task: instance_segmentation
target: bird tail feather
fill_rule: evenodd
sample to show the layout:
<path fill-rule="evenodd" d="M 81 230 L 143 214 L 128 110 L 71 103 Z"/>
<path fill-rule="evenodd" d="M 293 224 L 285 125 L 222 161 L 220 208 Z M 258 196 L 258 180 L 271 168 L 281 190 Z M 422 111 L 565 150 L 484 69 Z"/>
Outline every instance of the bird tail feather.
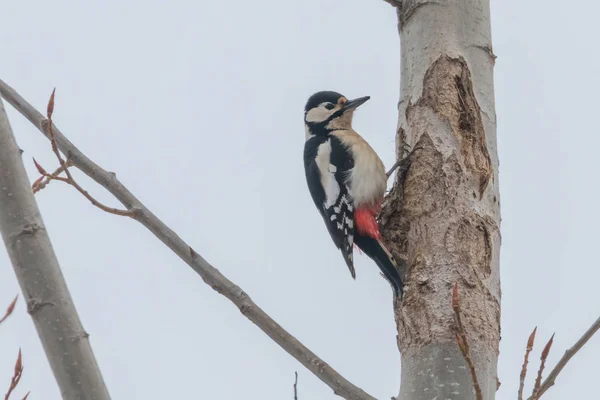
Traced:
<path fill-rule="evenodd" d="M 401 275 L 404 271 L 404 264 L 399 265 L 389 251 L 381 241 L 381 240 L 361 235 L 356 235 L 355 240 L 356 245 L 368 256 L 375 262 L 392 287 L 396 296 L 401 298 L 403 293 L 403 280 Z"/>

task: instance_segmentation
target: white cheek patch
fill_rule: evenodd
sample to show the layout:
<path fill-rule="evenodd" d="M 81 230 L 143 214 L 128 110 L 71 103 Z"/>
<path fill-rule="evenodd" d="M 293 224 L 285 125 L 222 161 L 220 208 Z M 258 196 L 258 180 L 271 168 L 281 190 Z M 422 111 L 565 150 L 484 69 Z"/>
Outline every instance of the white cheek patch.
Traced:
<path fill-rule="evenodd" d="M 318 108 L 314 108 L 310 110 L 309 111 L 306 115 L 306 122 L 322 122 L 328 119 L 331 114 L 334 110 L 329 110 L 319 107 Z"/>

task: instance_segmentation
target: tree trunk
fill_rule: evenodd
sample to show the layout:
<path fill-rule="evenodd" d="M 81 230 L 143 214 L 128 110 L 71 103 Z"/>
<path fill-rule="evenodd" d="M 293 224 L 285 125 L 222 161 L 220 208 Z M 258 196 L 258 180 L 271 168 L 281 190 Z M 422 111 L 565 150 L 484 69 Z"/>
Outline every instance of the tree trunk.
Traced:
<path fill-rule="evenodd" d="M 404 0 L 398 10 L 401 45 L 401 92 L 397 138 L 397 154 L 402 157 L 404 143 L 410 146 L 409 164 L 404 174 L 399 173 L 381 215 L 384 236 L 393 253 L 407 263 L 405 296 L 401 304 L 395 304 L 399 349 L 402 355 L 401 384 L 398 400 L 475 399 L 472 376 L 455 340 L 455 323 L 451 304 L 452 286 L 458 281 L 463 321 L 484 400 L 494 399 L 497 388 L 497 364 L 500 335 L 500 279 L 499 274 L 500 214 L 493 78 L 494 55 L 492 55 L 489 0 Z"/>
<path fill-rule="evenodd" d="M 38 208 L 16 143 L 1 98 L 0 100 L 0 230 L 30 313 L 64 399 L 73 400 L 109 400 L 110 398 L 88 340 L 88 334 L 84 331 L 63 277 Z"/>

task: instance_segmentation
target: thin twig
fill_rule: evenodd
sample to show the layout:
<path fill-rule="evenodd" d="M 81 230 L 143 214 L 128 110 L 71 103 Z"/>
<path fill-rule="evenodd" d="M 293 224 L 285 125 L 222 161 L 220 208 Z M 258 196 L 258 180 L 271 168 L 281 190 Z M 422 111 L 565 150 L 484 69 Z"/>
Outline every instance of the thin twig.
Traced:
<path fill-rule="evenodd" d="M 4 322 L 12 313 L 14 309 L 18 298 L 18 293 L 9 305 L 6 311 L 4 316 L 0 319 L 0 323 Z"/>
<path fill-rule="evenodd" d="M 21 349 L 19 349 L 18 357 L 15 363 L 14 372 L 9 388 L 5 396 L 4 400 L 9 400 L 10 396 L 13 391 L 17 386 L 21 378 L 23 370 L 22 358 Z"/>
<path fill-rule="evenodd" d="M 544 348 L 540 357 L 541 361 L 537 376 L 533 390 L 531 398 L 535 400 L 539 399 L 540 395 L 539 391 L 541 386 L 542 376 L 546 361 L 553 342 L 554 334 L 553 334 L 548 342 Z"/>
<path fill-rule="evenodd" d="M 527 372 L 527 367 L 529 355 L 533 348 L 537 328 L 536 326 L 528 338 L 524 360 L 520 376 L 520 383 L 518 393 L 518 400 L 523 400 L 523 393 L 525 380 Z"/>
<path fill-rule="evenodd" d="M 32 186 L 34 193 L 39 190 L 39 186 L 42 184 L 41 180 L 45 177 L 47 181 L 57 180 L 68 184 L 72 186 L 77 190 L 96 207 L 108 213 L 109 213 L 121 216 L 133 216 L 134 210 L 123 210 L 109 207 L 101 203 L 94 198 L 75 181 L 69 173 L 69 177 L 61 177 L 57 175 L 47 173 L 45 169 L 33 158 L 34 164 L 42 176 L 36 180 Z M 65 163 L 64 167 L 62 166 L 59 168 L 67 172 L 68 165 Z"/>
<path fill-rule="evenodd" d="M 59 161 L 60 165 L 63 169 L 67 175 L 67 179 L 72 180 L 72 177 L 67 167 L 66 163 L 61 154 L 57 146 L 53 130 L 53 124 L 52 117 L 54 109 L 55 96 L 56 88 L 54 88 L 52 92 L 49 100 L 47 106 L 47 127 L 52 149 Z"/>
<path fill-rule="evenodd" d="M 460 304 L 458 290 L 458 282 L 456 282 L 454 286 L 452 300 L 452 305 L 456 319 L 458 332 L 456 334 L 456 341 L 470 369 L 473 381 L 473 384 L 477 400 L 483 400 L 483 397 L 476 372 L 475 366 L 470 353 L 470 349 L 464 327 L 462 323 L 460 312 Z"/>
<path fill-rule="evenodd" d="M 105 212 L 121 216 L 127 216 L 132 217 L 135 211 L 133 210 L 123 210 L 107 206 L 98 201 L 92 196 L 76 182 L 69 170 L 71 164 L 70 160 L 64 160 L 58 147 L 55 137 L 52 118 L 55 102 L 55 90 L 54 88 L 48 102 L 46 120 L 40 123 L 41 128 L 50 140 L 52 149 L 58 159 L 60 166 L 53 174 L 47 173 L 45 169 L 34 159 L 34 164 L 42 176 L 35 181 L 32 187 L 34 193 L 42 189 L 48 183 L 53 180 L 62 181 L 72 186 L 78 191 L 95 206 Z M 64 170 L 66 178 L 58 176 Z M 44 177 L 46 180 L 42 181 Z"/>
<path fill-rule="evenodd" d="M 598 318 L 573 346 L 567 350 L 548 375 L 541 385 L 537 395 L 539 398 L 550 388 L 554 385 L 557 377 L 571 359 L 594 335 L 600 328 L 600 318 Z M 528 400 L 534 400 L 531 396 Z"/>
<path fill-rule="evenodd" d="M 41 190 L 45 188 L 51 181 L 56 179 L 64 170 L 63 166 L 59 166 L 50 176 L 46 176 L 42 175 L 36 180 L 32 186 L 33 193 L 36 193 Z M 67 169 L 72 166 L 71 160 L 66 160 L 65 165 Z"/>
<path fill-rule="evenodd" d="M 250 298 L 241 288 L 221 274 L 218 270 L 205 260 L 174 232 L 141 203 L 115 176 L 100 167 L 87 157 L 64 136 L 57 127 L 53 126 L 53 133 L 58 149 L 69 157 L 75 167 L 76 167 L 110 192 L 129 210 L 136 210 L 131 217 L 142 224 L 192 268 L 208 285 L 234 303 L 246 317 L 256 325 L 275 342 L 333 390 L 335 394 L 349 400 L 376 400 L 374 398 L 347 380 L 277 323 Z M 49 134 L 42 128 L 42 123 L 46 118 L 8 85 L 0 79 L 0 95 L 49 138 Z"/>
<path fill-rule="evenodd" d="M 298 374 L 296 370 L 295 373 L 295 381 L 293 386 L 294 392 L 294 400 L 298 400 L 297 393 L 297 392 Z"/>

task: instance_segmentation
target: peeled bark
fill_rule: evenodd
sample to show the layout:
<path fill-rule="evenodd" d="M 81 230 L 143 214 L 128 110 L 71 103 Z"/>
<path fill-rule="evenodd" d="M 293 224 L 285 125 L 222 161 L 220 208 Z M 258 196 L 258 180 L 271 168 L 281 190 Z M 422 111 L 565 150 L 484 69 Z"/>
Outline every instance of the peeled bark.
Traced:
<path fill-rule="evenodd" d="M 456 281 L 459 285 L 463 320 L 484 399 L 494 399 L 497 386 L 497 365 L 500 334 L 500 279 L 499 275 L 500 213 L 493 77 L 494 56 L 491 49 L 489 0 L 404 0 L 398 10 L 401 45 L 401 92 L 397 138 L 398 158 L 402 157 L 404 144 L 410 145 L 409 164 L 404 173 L 399 173 L 381 215 L 384 237 L 395 255 L 407 261 L 405 298 L 394 306 L 398 330 L 398 346 L 402 356 L 401 389 L 397 400 L 475 399 L 472 376 L 455 340 L 455 324 L 451 303 L 452 287 Z"/>
<path fill-rule="evenodd" d="M 1 98 L 0 101 L 0 230 L 10 258 L 27 304 L 27 309 L 33 320 L 44 349 L 64 399 L 75 400 L 109 400 L 110 396 L 104 382 L 85 331 L 78 316 L 40 214 L 16 143 Z"/>

